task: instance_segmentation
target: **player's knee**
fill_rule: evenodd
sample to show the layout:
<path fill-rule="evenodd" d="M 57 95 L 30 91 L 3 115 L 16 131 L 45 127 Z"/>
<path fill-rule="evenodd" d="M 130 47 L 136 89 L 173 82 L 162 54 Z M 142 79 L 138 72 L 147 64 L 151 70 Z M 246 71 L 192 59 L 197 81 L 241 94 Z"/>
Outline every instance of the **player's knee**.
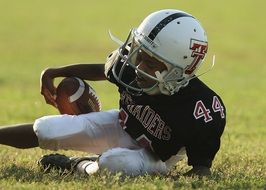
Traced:
<path fill-rule="evenodd" d="M 35 133 L 38 139 L 40 149 L 41 148 L 55 150 L 59 149 L 58 148 L 58 144 L 57 141 L 54 136 L 55 132 L 53 132 L 52 128 L 54 127 L 51 122 L 51 117 L 47 116 L 45 116 L 35 120 L 33 127 Z"/>
<path fill-rule="evenodd" d="M 121 172 L 122 174 L 134 176 L 143 174 L 144 163 L 143 162 L 142 156 L 140 151 L 127 149 L 125 148 L 115 148 L 107 151 L 102 154 L 99 160 L 99 165 L 100 169 L 106 169 L 111 172 Z"/>
<path fill-rule="evenodd" d="M 42 117 L 38 119 L 35 120 L 33 127 L 34 131 L 38 137 L 42 137 L 47 136 L 47 131 L 49 127 L 49 122 L 47 120 L 49 119 L 45 116 L 43 117 Z"/>
<path fill-rule="evenodd" d="M 45 116 L 35 120 L 33 127 L 34 131 L 37 136 L 39 140 L 39 142 L 42 141 L 46 141 L 55 139 L 62 136 L 65 133 L 62 129 L 66 122 L 67 121 L 61 120 L 63 121 L 62 123 L 60 122 L 62 117 L 60 116 Z M 67 128 L 66 126 L 65 128 Z"/>

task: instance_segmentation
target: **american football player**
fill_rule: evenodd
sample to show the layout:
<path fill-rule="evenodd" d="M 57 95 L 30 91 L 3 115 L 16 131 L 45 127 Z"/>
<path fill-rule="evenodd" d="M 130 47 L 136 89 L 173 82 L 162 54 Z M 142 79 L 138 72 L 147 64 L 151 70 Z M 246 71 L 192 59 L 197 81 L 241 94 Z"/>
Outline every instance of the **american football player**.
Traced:
<path fill-rule="evenodd" d="M 208 45 L 206 33 L 199 21 L 190 14 L 179 10 L 167 9 L 154 12 L 147 16 L 138 27 L 131 30 L 127 39 L 123 43 L 111 34 L 111 38 L 119 44 L 119 48 L 114 51 L 108 56 L 106 64 L 78 64 L 55 68 L 49 68 L 43 71 L 41 77 L 41 92 L 47 103 L 56 107 L 54 79 L 58 77 L 78 77 L 85 80 L 107 80 L 117 85 L 120 96 L 120 109 L 89 113 L 75 116 L 61 115 L 45 116 L 36 120 L 33 125 L 27 124 L 5 127 L 0 130 L 0 143 L 20 148 L 39 147 L 52 150 L 65 149 L 78 150 L 101 155 L 95 158 L 87 157 L 69 157 L 58 154 L 46 155 L 41 158 L 39 162 L 43 167 L 53 167 L 91 174 L 103 169 L 113 172 L 120 172 L 132 176 L 157 173 L 165 174 L 180 160 L 187 156 L 188 164 L 193 167 L 185 175 L 209 175 L 213 160 L 220 147 L 220 139 L 226 123 L 226 109 L 220 96 L 198 79 L 196 72 L 202 64 L 208 49 Z"/>

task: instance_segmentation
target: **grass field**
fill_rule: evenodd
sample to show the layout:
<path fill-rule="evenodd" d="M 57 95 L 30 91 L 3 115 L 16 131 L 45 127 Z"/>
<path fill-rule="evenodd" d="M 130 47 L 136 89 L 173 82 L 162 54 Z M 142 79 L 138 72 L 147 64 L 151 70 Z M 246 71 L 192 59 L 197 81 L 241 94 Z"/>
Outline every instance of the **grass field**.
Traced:
<path fill-rule="evenodd" d="M 178 163 L 175 170 L 168 176 L 146 176 L 122 179 L 119 175 L 111 175 L 107 173 L 90 177 L 77 175 L 69 176 L 60 176 L 56 171 L 46 175 L 37 168 L 36 161 L 41 155 L 51 153 L 47 150 L 35 149 L 21 150 L 0 145 L 0 189 L 166 189 L 266 189 L 266 102 L 265 98 L 266 90 L 266 61 L 265 57 L 266 49 L 266 37 L 265 12 L 266 0 L 225 0 L 221 1 L 195 0 L 187 1 L 183 0 L 175 1 L 144 0 L 126 1 L 119 0 L 109 1 L 75 0 L 77 1 L 49 0 L 44 1 L 36 0 L 0 0 L 0 125 L 29 122 L 41 116 L 51 114 L 57 114 L 56 110 L 45 103 L 39 92 L 39 77 L 42 70 L 47 67 L 76 63 L 103 63 L 107 54 L 117 46 L 108 37 L 108 29 L 123 40 L 127 35 L 131 27 L 136 27 L 146 15 L 155 10 L 166 8 L 172 8 L 181 9 L 191 13 L 200 20 L 208 33 L 209 45 L 209 58 L 202 70 L 207 69 L 212 55 L 216 54 L 216 64 L 213 70 L 200 78 L 222 96 L 227 107 L 228 121 L 222 140 L 221 148 L 213 164 L 213 176 L 208 178 L 184 177 L 180 174 L 190 169 L 185 161 Z M 115 87 L 104 82 L 92 83 L 102 101 L 104 110 L 117 107 L 118 95 Z M 78 152 L 59 152 L 72 155 Z"/>

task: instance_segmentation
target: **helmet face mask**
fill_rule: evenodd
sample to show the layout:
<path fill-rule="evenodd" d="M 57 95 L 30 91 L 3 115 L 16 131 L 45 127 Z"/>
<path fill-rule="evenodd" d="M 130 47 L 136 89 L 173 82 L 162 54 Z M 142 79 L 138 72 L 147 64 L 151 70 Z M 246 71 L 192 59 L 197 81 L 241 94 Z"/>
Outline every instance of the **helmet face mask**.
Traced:
<path fill-rule="evenodd" d="M 139 27 L 131 30 L 126 41 L 119 49 L 119 60 L 115 63 L 112 71 L 117 81 L 131 91 L 134 91 L 140 94 L 144 92 L 150 95 L 159 94 L 171 95 L 177 92 L 182 87 L 186 86 L 191 78 L 193 77 L 201 64 L 207 52 L 207 38 L 205 32 L 198 21 L 190 15 L 184 12 L 176 10 L 164 10 L 153 13 L 145 18 Z M 134 69 L 137 77 L 138 74 L 154 81 L 154 85 L 147 87 L 140 87 L 135 80 L 129 83 L 121 80 L 126 67 L 130 67 Z M 139 68 L 140 61 L 137 59 L 142 52 L 149 56 L 156 63 L 163 63 L 166 69 L 152 73 L 147 72 Z M 116 69 L 118 62 L 123 62 L 118 74 Z"/>

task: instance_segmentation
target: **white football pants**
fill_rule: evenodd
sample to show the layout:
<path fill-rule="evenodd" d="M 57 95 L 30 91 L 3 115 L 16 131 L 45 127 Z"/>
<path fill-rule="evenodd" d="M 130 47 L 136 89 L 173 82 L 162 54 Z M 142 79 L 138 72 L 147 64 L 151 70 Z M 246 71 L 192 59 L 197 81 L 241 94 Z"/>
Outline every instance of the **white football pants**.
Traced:
<path fill-rule="evenodd" d="M 146 173 L 150 174 L 155 173 L 160 173 L 164 174 L 168 172 L 171 167 L 178 161 L 184 158 L 185 153 L 184 149 L 175 156 L 165 162 L 163 162 L 153 153 L 139 146 L 136 141 L 129 136 L 122 128 L 119 123 L 118 110 L 108 110 L 110 111 L 94 112 L 77 116 L 65 115 L 61 115 L 45 116 L 36 120 L 33 127 L 36 134 L 41 148 L 55 150 L 62 149 L 83 151 L 96 154 L 101 154 L 98 165 L 100 169 L 107 169 L 112 172 L 121 172 L 128 175 L 141 175 Z"/>

